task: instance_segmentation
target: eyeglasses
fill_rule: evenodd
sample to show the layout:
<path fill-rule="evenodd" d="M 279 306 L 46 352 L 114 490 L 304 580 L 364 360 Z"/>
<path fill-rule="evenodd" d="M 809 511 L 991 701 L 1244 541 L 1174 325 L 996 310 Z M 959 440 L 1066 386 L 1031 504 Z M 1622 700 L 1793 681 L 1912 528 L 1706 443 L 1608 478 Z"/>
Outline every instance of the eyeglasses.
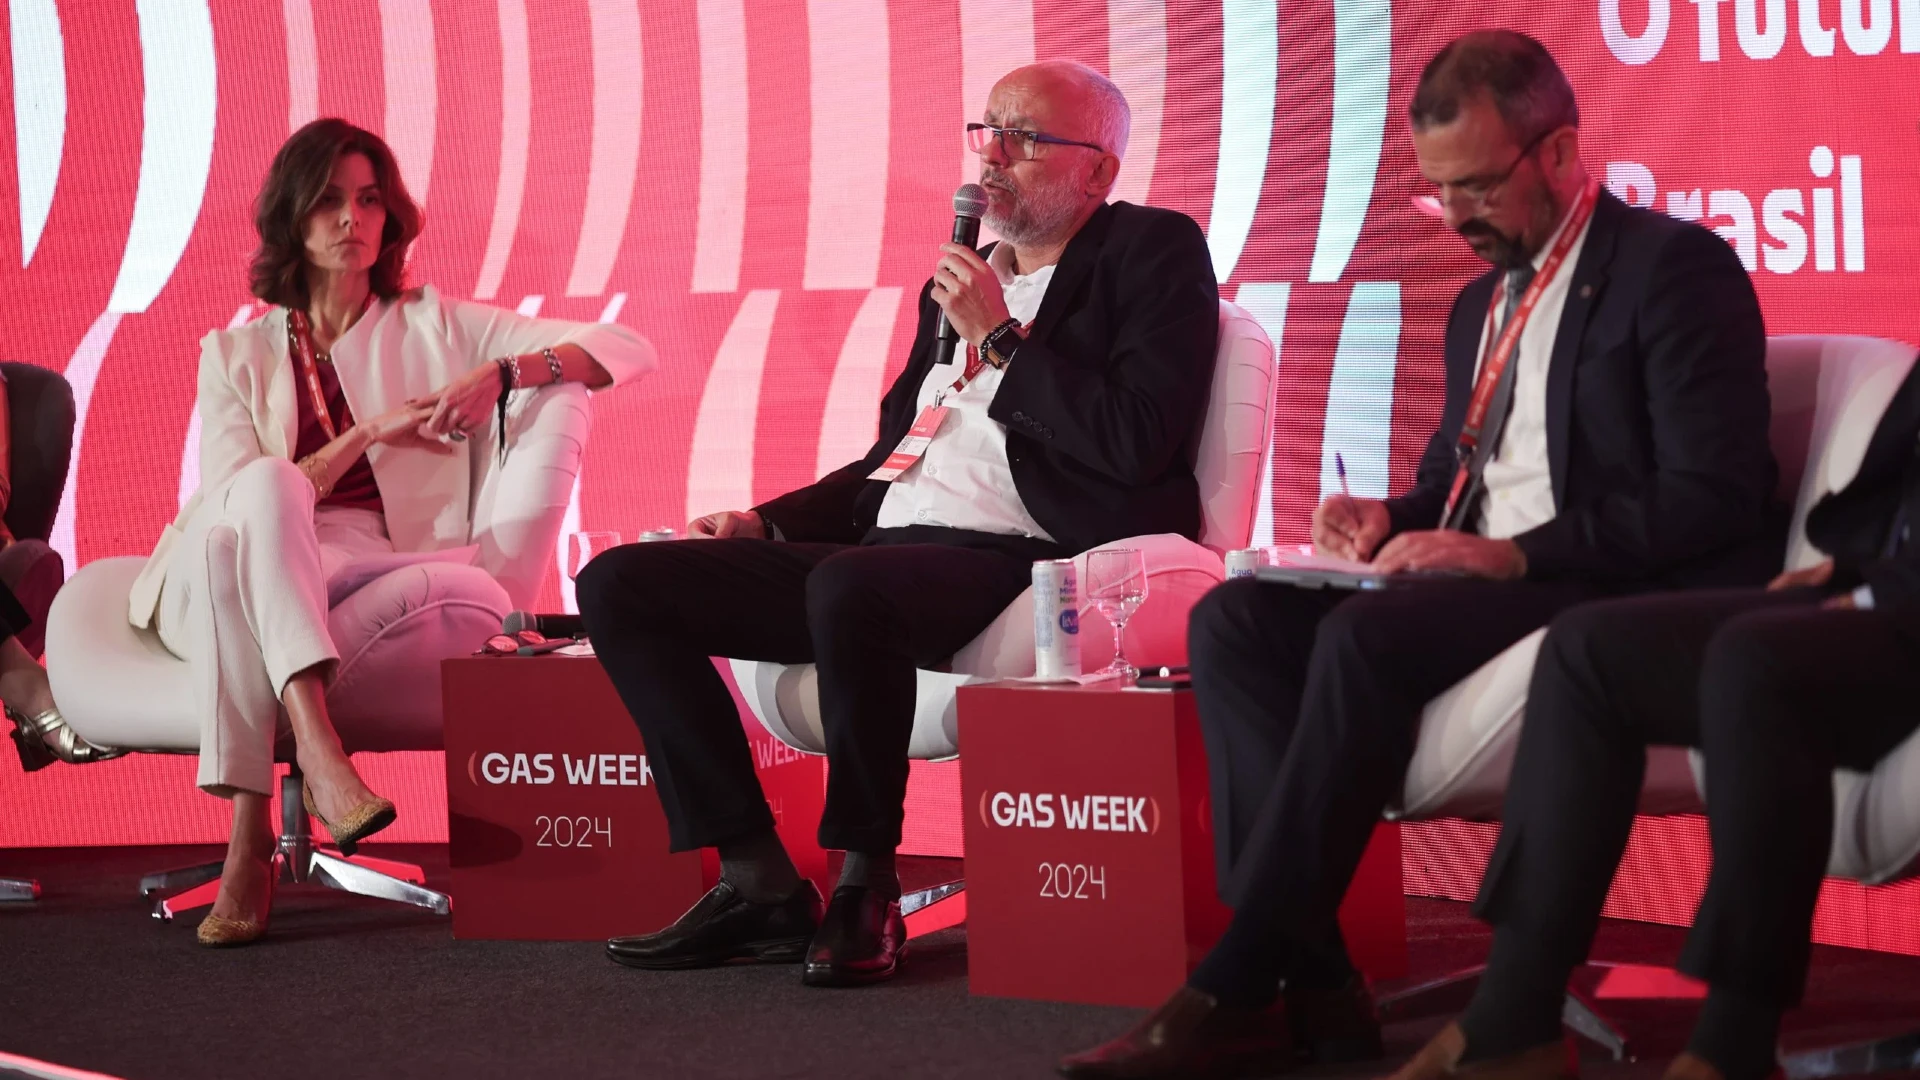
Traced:
<path fill-rule="evenodd" d="M 1020 161 L 1033 160 L 1040 144 L 1079 146 L 1104 152 L 1105 148 L 1093 143 L 1067 139 L 1036 131 L 998 127 L 981 123 L 968 123 L 965 129 L 968 149 L 977 154 L 982 153 L 997 139 L 1003 152 L 1011 160 Z"/>
<path fill-rule="evenodd" d="M 1456 197 L 1464 198 L 1474 209 L 1486 207 L 1491 199 L 1512 177 L 1520 165 L 1531 157 L 1544 141 L 1558 129 L 1553 129 L 1540 134 L 1523 147 L 1512 163 L 1499 173 L 1489 176 L 1471 178 L 1455 183 L 1426 181 L 1417 186 L 1416 203 L 1429 199 L 1438 207 L 1444 208 Z"/>

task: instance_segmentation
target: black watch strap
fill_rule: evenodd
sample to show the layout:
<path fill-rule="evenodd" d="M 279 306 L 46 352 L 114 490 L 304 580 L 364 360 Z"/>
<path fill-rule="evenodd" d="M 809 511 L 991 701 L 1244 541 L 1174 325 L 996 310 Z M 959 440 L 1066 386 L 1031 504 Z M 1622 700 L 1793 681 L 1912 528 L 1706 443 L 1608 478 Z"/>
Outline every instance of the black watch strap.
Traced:
<path fill-rule="evenodd" d="M 1011 358 L 1011 352 L 999 348 L 1007 336 L 1016 332 L 1020 326 L 1018 320 L 1009 317 L 989 332 L 982 341 L 982 353 L 995 368 L 1003 367 Z"/>

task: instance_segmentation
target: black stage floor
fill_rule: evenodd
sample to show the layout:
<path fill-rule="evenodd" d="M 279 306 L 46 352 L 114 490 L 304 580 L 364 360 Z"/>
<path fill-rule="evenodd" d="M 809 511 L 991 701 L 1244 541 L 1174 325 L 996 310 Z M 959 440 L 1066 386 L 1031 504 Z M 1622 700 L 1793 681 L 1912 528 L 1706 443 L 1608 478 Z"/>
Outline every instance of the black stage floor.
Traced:
<path fill-rule="evenodd" d="M 420 912 L 316 889 L 282 890 L 269 937 L 254 947 L 215 953 L 195 947 L 191 922 L 156 924 L 134 893 L 141 872 L 218 857 L 214 848 L 0 850 L 0 875 L 39 877 L 45 894 L 35 905 L 0 905 L 0 1050 L 134 1080 L 225 1077 L 352 1078 L 423 1077 L 1043 1077 L 1057 1056 L 1116 1034 L 1138 1014 L 1131 1010 L 969 997 L 963 926 L 917 941 L 911 968 L 892 984 L 863 990 L 810 990 L 799 985 L 796 968 L 755 967 L 665 974 L 626 970 L 603 960 L 598 944 L 454 942 L 444 921 Z M 1920 959 L 1821 947 L 1806 1007 L 1788 1018 L 1789 1049 L 1920 1028 Z M 1410 960 L 1417 979 L 1481 961 L 1487 935 L 1456 902 L 1409 899 Z M 1644 1059 L 1626 1067 L 1591 1058 L 1583 1070 L 1591 1077 L 1654 1077 L 1683 1043 L 1694 1006 L 1667 1001 L 1607 1003 L 1637 1042 Z M 1600 934 L 1595 957 L 1623 962 L 1668 963 L 1678 949 L 1680 930 L 1612 922 Z M 446 882 L 444 846 L 371 845 L 368 853 L 422 863 L 437 888 Z M 1442 1015 L 1391 1024 L 1389 1051 L 1403 1058 L 1439 1027 Z M 952 876 L 957 863 L 911 859 L 909 886 Z M 1387 1069 L 1364 1065 L 1336 1075 L 1366 1077 Z"/>

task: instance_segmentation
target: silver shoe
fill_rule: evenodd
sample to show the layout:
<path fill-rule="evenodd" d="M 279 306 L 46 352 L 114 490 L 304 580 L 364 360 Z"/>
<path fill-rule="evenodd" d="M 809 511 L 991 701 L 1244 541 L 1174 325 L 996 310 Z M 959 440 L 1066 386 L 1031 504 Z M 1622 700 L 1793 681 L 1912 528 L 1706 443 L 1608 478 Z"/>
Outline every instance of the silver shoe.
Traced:
<path fill-rule="evenodd" d="M 55 707 L 30 717 L 9 706 L 4 706 L 4 716 L 15 725 L 11 734 L 24 771 L 33 772 L 59 761 L 71 764 L 86 764 L 118 758 L 127 754 L 126 750 L 97 746 L 88 742 L 70 727 Z"/>

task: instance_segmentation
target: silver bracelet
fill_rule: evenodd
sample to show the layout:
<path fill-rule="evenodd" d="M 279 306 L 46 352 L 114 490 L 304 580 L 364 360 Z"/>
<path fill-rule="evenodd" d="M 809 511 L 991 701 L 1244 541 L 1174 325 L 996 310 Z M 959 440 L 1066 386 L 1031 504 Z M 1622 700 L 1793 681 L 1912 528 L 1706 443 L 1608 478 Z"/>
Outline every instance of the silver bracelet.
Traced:
<path fill-rule="evenodd" d="M 557 384 L 565 382 L 563 365 L 552 347 L 542 349 L 541 355 L 545 358 L 552 376 L 552 383 Z"/>
<path fill-rule="evenodd" d="M 520 367 L 517 357 L 509 356 L 502 356 L 493 361 L 503 369 L 503 388 L 507 390 L 519 389 L 521 385 Z"/>

